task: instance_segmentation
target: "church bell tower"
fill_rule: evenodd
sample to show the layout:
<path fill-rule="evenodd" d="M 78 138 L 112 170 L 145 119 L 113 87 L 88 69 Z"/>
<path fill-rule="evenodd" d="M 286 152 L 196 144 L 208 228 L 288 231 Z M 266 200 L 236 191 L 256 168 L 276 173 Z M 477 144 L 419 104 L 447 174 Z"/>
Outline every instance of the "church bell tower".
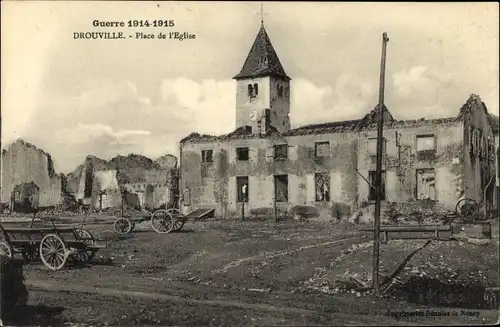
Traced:
<path fill-rule="evenodd" d="M 241 70 L 237 75 L 233 77 L 237 83 L 236 106 L 236 128 L 244 126 L 251 126 L 253 134 L 264 133 L 268 131 L 271 126 L 282 133 L 290 130 L 290 84 L 291 78 L 285 73 L 277 54 L 270 40 L 262 22 L 260 29 L 255 39 Z"/>

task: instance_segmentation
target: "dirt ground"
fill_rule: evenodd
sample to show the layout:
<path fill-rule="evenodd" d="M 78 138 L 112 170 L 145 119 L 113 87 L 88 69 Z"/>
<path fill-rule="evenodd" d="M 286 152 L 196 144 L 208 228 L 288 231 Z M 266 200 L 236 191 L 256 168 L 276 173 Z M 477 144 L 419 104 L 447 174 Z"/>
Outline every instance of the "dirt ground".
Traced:
<path fill-rule="evenodd" d="M 352 225 L 326 223 L 214 221 L 187 223 L 180 233 L 156 234 L 147 223 L 140 224 L 130 235 L 119 237 L 114 235 L 110 224 L 87 225 L 100 244 L 106 244 L 107 248 L 100 250 L 92 263 L 85 267 L 72 267 L 56 272 L 49 271 L 41 264 L 33 263 L 25 266 L 24 273 L 30 296 L 28 313 L 23 315 L 23 325 L 67 326 L 80 324 L 87 326 L 214 326 L 383 325 L 432 325 L 492 323 L 498 320 L 498 311 L 431 307 L 409 303 L 393 298 L 378 298 L 370 294 L 350 293 L 334 294 L 324 291 L 324 285 L 353 273 L 362 282 L 368 280 L 366 272 L 371 270 L 371 235 Z M 498 287 L 498 236 L 489 246 L 432 243 L 406 264 L 406 270 L 423 269 L 424 264 L 430 263 L 436 274 L 447 272 L 450 266 L 460 265 L 462 274 L 481 271 L 485 284 Z M 389 274 L 415 249 L 422 246 L 423 241 L 393 241 L 381 246 L 382 271 Z"/>

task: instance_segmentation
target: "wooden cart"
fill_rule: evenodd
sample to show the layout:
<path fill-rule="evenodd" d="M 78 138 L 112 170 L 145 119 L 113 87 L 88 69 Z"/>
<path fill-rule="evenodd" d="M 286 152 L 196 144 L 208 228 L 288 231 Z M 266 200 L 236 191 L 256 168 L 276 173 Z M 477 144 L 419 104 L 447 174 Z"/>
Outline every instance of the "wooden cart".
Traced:
<path fill-rule="evenodd" d="M 3 227 L 0 222 L 0 230 L 2 238 L 0 241 L 0 254 L 10 257 L 19 252 L 26 261 L 36 261 L 40 259 L 47 268 L 56 271 L 62 269 L 66 264 L 69 258 L 81 263 L 86 263 L 92 260 L 96 252 L 105 246 L 97 245 L 91 232 L 83 228 L 83 223 L 79 226 L 73 226 L 55 225 L 54 218 L 42 217 L 41 221 L 50 221 L 52 225 L 45 225 L 42 227 L 33 227 L 35 216 L 34 216 L 29 227 Z"/>
<path fill-rule="evenodd" d="M 150 220 L 153 229 L 158 233 L 168 233 L 178 231 L 183 227 L 187 219 L 178 209 L 174 208 L 169 209 L 159 209 L 150 214 L 140 217 L 121 217 L 115 220 L 113 226 L 116 233 L 123 235 L 132 232 L 136 224 Z"/>
<path fill-rule="evenodd" d="M 114 231 L 119 234 L 124 235 L 132 232 L 136 224 L 147 221 L 149 220 L 154 231 L 158 233 L 169 233 L 179 231 L 182 229 L 187 220 L 191 219 L 195 221 L 206 218 L 208 216 L 213 215 L 215 209 L 197 209 L 191 212 L 186 215 L 182 214 L 180 210 L 176 208 L 170 208 L 168 209 L 160 209 L 155 211 L 151 214 L 140 217 L 121 217 L 115 220 L 114 225 Z"/>

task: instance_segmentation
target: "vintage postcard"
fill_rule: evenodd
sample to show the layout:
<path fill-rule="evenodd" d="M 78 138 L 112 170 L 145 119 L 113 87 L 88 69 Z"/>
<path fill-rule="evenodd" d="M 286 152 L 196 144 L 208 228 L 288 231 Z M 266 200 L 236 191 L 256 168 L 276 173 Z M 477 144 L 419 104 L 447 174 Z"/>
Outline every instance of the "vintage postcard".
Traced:
<path fill-rule="evenodd" d="M 185 1 L 1 1 L 1 143 L 0 272 L 0 326 L 219 326 L 474 325 L 498 323 L 499 305 L 499 3 L 388 3 Z"/>

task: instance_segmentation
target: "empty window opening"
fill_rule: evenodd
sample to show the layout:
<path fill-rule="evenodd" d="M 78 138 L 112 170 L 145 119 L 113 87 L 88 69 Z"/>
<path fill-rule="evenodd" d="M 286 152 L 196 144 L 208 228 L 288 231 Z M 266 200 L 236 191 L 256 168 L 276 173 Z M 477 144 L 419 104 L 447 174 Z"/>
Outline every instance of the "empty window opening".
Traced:
<path fill-rule="evenodd" d="M 470 126 L 469 125 L 468 132 L 468 136 L 469 150 L 470 154 L 473 154 L 475 149 L 474 146 L 474 129 Z"/>
<path fill-rule="evenodd" d="M 288 202 L 288 175 L 276 175 L 274 178 L 275 192 L 275 196 L 276 202 Z"/>
<path fill-rule="evenodd" d="M 205 163 L 212 163 L 213 161 L 213 150 L 202 150 L 202 162 Z"/>
<path fill-rule="evenodd" d="M 435 172 L 434 169 L 417 169 L 417 200 L 436 200 Z"/>
<path fill-rule="evenodd" d="M 251 97 L 253 96 L 253 86 L 250 84 L 248 84 L 248 96 Z"/>
<path fill-rule="evenodd" d="M 315 176 L 315 185 L 316 201 L 330 201 L 330 177 L 329 173 L 316 173 Z"/>
<path fill-rule="evenodd" d="M 278 161 L 282 161 L 287 159 L 288 157 L 288 145 L 286 144 L 282 144 L 284 145 L 275 145 L 274 148 L 274 159 Z"/>
<path fill-rule="evenodd" d="M 87 198 L 91 197 L 92 195 L 93 174 L 92 170 L 87 170 L 85 174 L 85 179 L 84 183 L 85 183 L 84 193 L 84 197 Z"/>
<path fill-rule="evenodd" d="M 186 188 L 183 192 L 181 196 L 182 198 L 182 202 L 184 206 L 190 206 L 191 204 L 191 193 L 189 188 Z"/>
<path fill-rule="evenodd" d="M 318 142 L 316 143 L 315 144 L 315 157 L 319 158 L 324 157 L 329 157 L 330 155 L 330 151 L 329 142 Z"/>
<path fill-rule="evenodd" d="M 367 152 L 368 156 L 369 156 L 372 163 L 376 163 L 377 149 L 377 138 L 370 138 L 368 139 Z M 386 140 L 384 137 L 382 140 L 382 159 L 384 159 L 386 152 Z"/>
<path fill-rule="evenodd" d="M 248 161 L 249 159 L 249 148 L 247 147 L 244 147 L 240 148 L 236 148 L 236 156 L 238 161 Z"/>
<path fill-rule="evenodd" d="M 487 152 L 486 145 L 486 139 L 482 133 L 481 131 L 480 137 L 481 135 L 480 144 L 480 156 L 482 159 L 486 157 Z"/>
<path fill-rule="evenodd" d="M 248 176 L 242 176 L 240 177 L 236 177 L 237 187 L 237 202 L 240 203 L 244 202 L 248 202 L 249 194 L 249 190 L 248 186 L 249 186 L 248 180 Z"/>
<path fill-rule="evenodd" d="M 475 152 L 476 156 L 478 156 L 480 155 L 481 147 L 481 132 L 480 130 L 476 130 L 475 137 L 475 147 L 476 151 Z"/>
<path fill-rule="evenodd" d="M 417 137 L 417 153 L 418 159 L 422 159 L 431 158 L 435 156 L 436 149 L 436 145 L 435 136 L 433 135 L 420 135 L 418 136 Z"/>
<path fill-rule="evenodd" d="M 371 185 L 369 187 L 369 195 L 368 200 L 371 201 L 375 201 L 376 199 L 376 182 L 375 184 L 376 176 L 376 171 L 369 171 L 369 181 Z M 380 187 L 381 195 L 381 200 L 386 200 L 385 181 L 386 180 L 385 175 L 385 171 L 382 171 L 381 178 L 381 189 Z"/>
<path fill-rule="evenodd" d="M 258 85 L 256 82 L 253 86 L 253 96 L 257 96 L 258 94 Z"/>
<path fill-rule="evenodd" d="M 284 89 L 283 85 L 278 85 L 277 88 L 278 93 L 278 97 L 283 97 L 283 89 Z"/>

